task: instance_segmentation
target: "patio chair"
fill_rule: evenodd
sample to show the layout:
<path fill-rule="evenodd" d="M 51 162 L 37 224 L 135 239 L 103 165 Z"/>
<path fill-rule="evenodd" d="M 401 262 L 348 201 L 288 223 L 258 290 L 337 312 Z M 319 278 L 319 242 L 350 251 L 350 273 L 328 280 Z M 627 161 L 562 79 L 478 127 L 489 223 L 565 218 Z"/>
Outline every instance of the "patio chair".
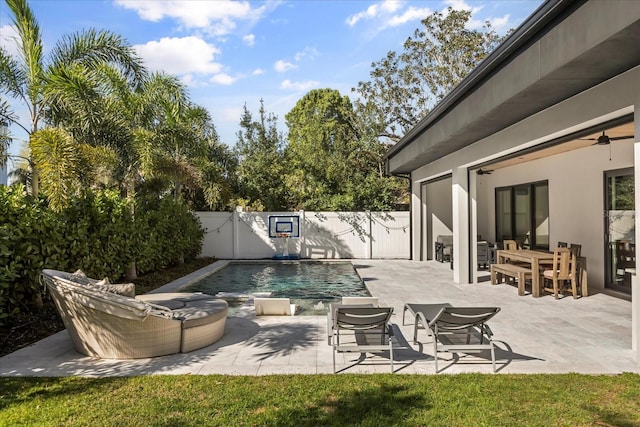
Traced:
<path fill-rule="evenodd" d="M 435 246 L 435 254 L 436 260 L 440 262 L 451 261 L 453 253 L 453 235 L 438 235 L 436 239 Z"/>
<path fill-rule="evenodd" d="M 336 373 L 336 353 L 342 352 L 369 353 L 389 352 L 389 357 L 392 374 L 394 370 L 393 357 L 393 330 L 389 322 L 393 311 L 392 307 L 339 306 L 331 308 L 330 315 L 332 319 L 331 329 L 333 338 L 329 340 L 333 350 L 333 372 Z"/>
<path fill-rule="evenodd" d="M 543 271 L 543 275 L 544 285 L 543 289 L 554 294 L 556 300 L 559 294 L 564 292 L 568 281 L 570 284 L 574 300 L 578 298 L 577 281 L 576 273 L 577 261 L 576 253 L 570 249 L 565 247 L 559 247 L 554 250 L 554 254 L 551 269 L 547 269 Z M 552 283 L 552 287 L 547 286 L 549 279 Z"/>
<path fill-rule="evenodd" d="M 496 372 L 495 352 L 492 338 L 493 334 L 486 322 L 500 311 L 500 307 L 459 307 L 443 306 L 435 317 L 428 322 L 428 329 L 433 338 L 435 370 L 438 374 L 438 353 L 442 352 L 471 354 L 490 350 L 493 372 Z"/>
<path fill-rule="evenodd" d="M 342 304 L 347 305 L 351 305 L 368 304 L 374 307 L 379 307 L 379 301 L 378 297 L 342 297 Z"/>
<path fill-rule="evenodd" d="M 503 240 L 503 248 L 506 250 L 517 250 L 522 249 L 522 247 L 518 241 L 514 240 Z"/>

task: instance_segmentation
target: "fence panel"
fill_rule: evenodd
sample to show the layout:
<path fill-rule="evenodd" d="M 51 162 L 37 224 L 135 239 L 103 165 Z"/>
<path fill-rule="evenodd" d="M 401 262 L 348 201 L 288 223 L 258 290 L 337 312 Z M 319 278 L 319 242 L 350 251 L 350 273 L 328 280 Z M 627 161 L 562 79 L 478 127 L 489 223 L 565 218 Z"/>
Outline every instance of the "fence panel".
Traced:
<path fill-rule="evenodd" d="M 205 236 L 201 253 L 201 256 L 210 257 L 214 257 L 220 259 L 233 259 L 234 253 L 233 240 L 234 242 L 233 218 L 234 214 L 230 212 L 195 212 L 199 218 L 202 226 L 205 230 Z"/>
<path fill-rule="evenodd" d="M 395 212 L 391 213 L 384 212 L 380 213 L 371 213 L 371 221 L 372 225 L 371 232 L 371 258 L 386 259 L 409 259 L 409 234 L 410 236 L 409 223 L 410 219 L 409 212 Z"/>
<path fill-rule="evenodd" d="M 212 256 L 222 259 L 265 259 L 284 252 L 284 245 L 287 245 L 289 254 L 299 254 L 300 258 L 345 259 L 392 258 L 409 259 L 409 212 L 386 212 L 382 213 L 360 212 L 302 212 L 195 212 L 206 231 L 202 252 L 202 256 Z M 268 227 L 269 215 L 300 215 L 301 238 L 270 238 Z"/>

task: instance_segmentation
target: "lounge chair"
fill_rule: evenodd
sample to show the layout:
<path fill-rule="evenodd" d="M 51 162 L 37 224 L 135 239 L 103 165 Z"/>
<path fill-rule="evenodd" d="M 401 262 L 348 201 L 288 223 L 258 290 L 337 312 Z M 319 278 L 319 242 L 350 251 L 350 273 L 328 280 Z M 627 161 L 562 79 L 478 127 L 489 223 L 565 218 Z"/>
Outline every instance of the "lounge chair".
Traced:
<path fill-rule="evenodd" d="M 296 309 L 296 305 L 290 303 L 290 298 L 254 298 L 254 304 L 257 317 L 258 316 L 272 315 L 281 316 L 294 316 Z"/>
<path fill-rule="evenodd" d="M 403 315 L 403 325 L 405 311 L 409 311 L 415 316 L 414 327 L 414 342 L 417 342 L 417 332 L 420 326 L 428 331 L 433 338 L 433 347 L 436 373 L 438 373 L 438 352 L 461 353 L 477 353 L 487 350 L 491 353 L 493 371 L 496 371 L 494 344 L 492 339 L 493 333 L 486 322 L 500 311 L 500 307 L 456 307 L 446 304 L 405 304 Z"/>
<path fill-rule="evenodd" d="M 369 304 L 374 307 L 379 307 L 379 301 L 378 297 L 342 297 L 342 304 L 346 305 L 350 305 Z"/>
<path fill-rule="evenodd" d="M 88 356 L 110 359 L 125 359 L 146 358 L 181 352 L 186 353 L 212 344 L 223 337 L 228 308 L 227 302 L 201 293 L 152 293 L 133 297 L 135 290 L 133 285 L 102 285 L 100 281 L 89 278 L 80 272 L 73 273 L 44 269 L 41 278 L 52 298 L 77 351 Z"/>
<path fill-rule="evenodd" d="M 393 359 L 393 331 L 389 322 L 393 311 L 393 307 L 379 307 L 332 305 L 329 312 L 332 335 L 328 340 L 333 349 L 333 372 L 336 373 L 336 352 L 376 353 L 388 351 L 392 374 L 394 370 Z"/>

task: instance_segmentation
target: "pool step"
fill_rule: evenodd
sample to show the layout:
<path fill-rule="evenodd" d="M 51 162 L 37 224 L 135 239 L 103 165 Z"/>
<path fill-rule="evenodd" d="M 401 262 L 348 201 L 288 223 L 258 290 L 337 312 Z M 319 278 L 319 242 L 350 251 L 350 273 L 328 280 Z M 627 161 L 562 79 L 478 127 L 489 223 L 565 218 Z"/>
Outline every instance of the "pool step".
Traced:
<path fill-rule="evenodd" d="M 253 299 L 257 297 L 260 298 L 267 298 L 271 296 L 272 292 L 258 292 L 251 294 L 242 293 L 234 292 L 218 292 L 215 296 L 216 298 L 220 298 L 230 302 L 249 302 L 253 303 Z"/>

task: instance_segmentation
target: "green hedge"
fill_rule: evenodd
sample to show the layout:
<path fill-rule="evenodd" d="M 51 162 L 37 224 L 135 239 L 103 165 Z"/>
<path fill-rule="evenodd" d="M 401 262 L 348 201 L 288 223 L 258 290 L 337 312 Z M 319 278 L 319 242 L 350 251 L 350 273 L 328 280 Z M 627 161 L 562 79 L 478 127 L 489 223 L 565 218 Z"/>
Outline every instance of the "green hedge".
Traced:
<path fill-rule="evenodd" d="M 94 278 L 108 277 L 112 281 L 120 280 L 131 262 L 135 261 L 139 273 L 152 272 L 197 256 L 201 249 L 204 232 L 198 220 L 184 205 L 174 202 L 171 198 L 141 201 L 135 208 L 135 222 L 132 218 L 130 204 L 115 191 L 101 191 L 73 199 L 69 207 L 59 214 L 48 209 L 45 199 L 35 199 L 26 195 L 23 187 L 10 187 L 0 186 L 0 320 L 10 317 L 38 302 L 41 294 L 38 278 L 41 271 L 46 268 L 70 271 L 81 269 Z"/>

